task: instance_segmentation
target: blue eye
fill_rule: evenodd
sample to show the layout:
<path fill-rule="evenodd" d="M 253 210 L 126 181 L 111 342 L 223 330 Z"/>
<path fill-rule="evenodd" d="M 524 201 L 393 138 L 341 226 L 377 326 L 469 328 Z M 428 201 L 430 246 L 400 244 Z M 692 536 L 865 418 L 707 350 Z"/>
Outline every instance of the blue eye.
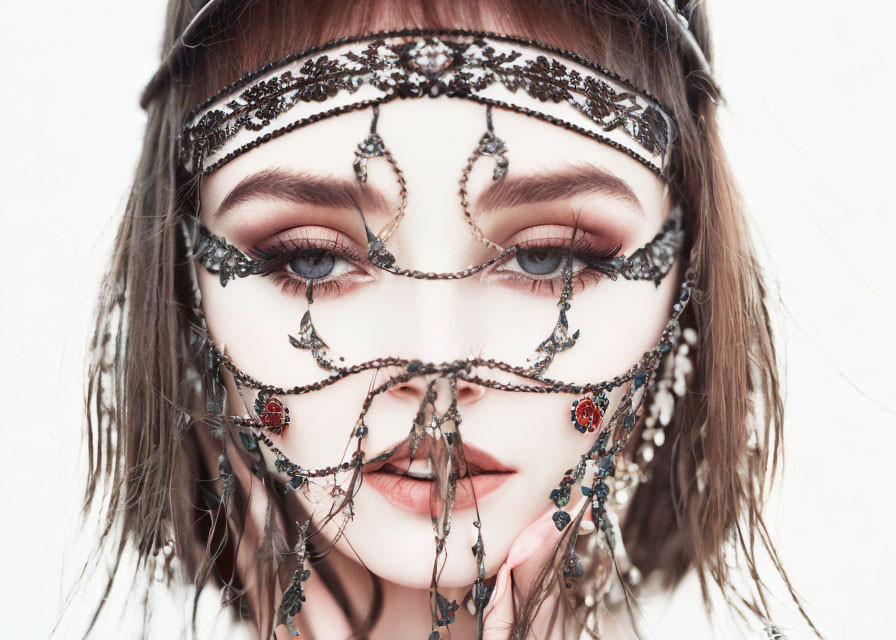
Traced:
<path fill-rule="evenodd" d="M 289 269 L 296 275 L 302 278 L 310 280 L 321 279 L 331 275 L 334 269 L 337 257 L 333 253 L 323 250 L 307 250 L 296 256 L 288 263 Z"/>
<path fill-rule="evenodd" d="M 536 248 L 523 249 L 517 252 L 515 257 L 518 264 L 523 271 L 532 275 L 546 275 L 554 272 L 562 265 L 564 256 L 563 252 L 551 247 L 534 247 Z"/>

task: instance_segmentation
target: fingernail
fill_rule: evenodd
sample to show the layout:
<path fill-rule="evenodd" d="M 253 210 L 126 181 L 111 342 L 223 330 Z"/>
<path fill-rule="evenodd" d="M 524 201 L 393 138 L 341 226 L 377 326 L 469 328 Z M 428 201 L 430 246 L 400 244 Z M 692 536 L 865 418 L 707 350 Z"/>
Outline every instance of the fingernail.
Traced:
<path fill-rule="evenodd" d="M 484 616 L 488 615 L 495 607 L 499 601 L 503 598 L 506 591 L 506 586 L 509 579 L 510 570 L 506 561 L 499 570 L 492 595 L 483 611 Z"/>

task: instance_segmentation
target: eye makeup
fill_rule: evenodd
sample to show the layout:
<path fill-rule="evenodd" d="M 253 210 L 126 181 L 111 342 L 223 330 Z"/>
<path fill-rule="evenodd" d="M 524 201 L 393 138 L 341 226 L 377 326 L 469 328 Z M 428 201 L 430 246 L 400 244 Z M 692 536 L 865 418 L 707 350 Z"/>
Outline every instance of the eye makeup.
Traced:
<path fill-rule="evenodd" d="M 308 283 L 313 282 L 316 297 L 345 294 L 366 283 L 377 279 L 376 270 L 360 247 L 346 235 L 329 228 L 308 225 L 287 230 L 253 247 L 248 253 L 256 262 L 254 269 L 255 274 L 269 277 L 280 285 L 285 293 L 302 296 Z M 573 284 L 579 289 L 598 281 L 613 268 L 610 260 L 618 255 L 622 244 L 609 239 L 581 232 L 570 242 L 573 230 L 554 226 L 545 226 L 527 229 L 515 235 L 513 245 L 519 247 L 516 252 L 482 274 L 485 284 L 495 284 L 538 295 L 556 295 L 561 285 L 567 257 L 572 257 Z"/>
<path fill-rule="evenodd" d="M 496 258 L 458 272 L 440 274 L 399 268 L 393 264 L 394 257 L 376 236 L 369 232 L 366 256 L 348 236 L 327 227 L 301 227 L 278 234 L 277 240 L 261 242 L 251 250 L 254 255 L 248 255 L 200 224 L 199 237 L 193 253 L 196 259 L 211 272 L 219 275 L 223 287 L 231 280 L 259 274 L 290 278 L 305 286 L 310 281 L 335 283 L 334 271 L 339 257 L 340 274 L 350 274 L 355 278 L 349 283 L 353 286 L 377 277 L 384 271 L 398 276 L 425 280 L 462 279 L 481 273 L 488 274 L 494 264 L 492 273 L 504 267 L 505 272 L 517 271 L 520 278 L 525 271 L 506 267 L 507 258 L 512 258 L 520 266 L 520 260 L 514 254 L 522 250 L 528 252 L 522 259 L 524 264 L 534 265 L 533 250 L 556 251 L 562 246 L 569 248 L 572 231 L 559 233 L 549 227 L 536 233 L 530 230 L 514 238 L 515 243 Z M 619 253 L 622 243 L 606 237 L 578 233 L 572 241 L 573 256 L 590 270 L 614 279 L 620 276 L 628 280 L 652 280 L 658 285 L 674 264 L 684 236 L 680 209 L 676 209 L 664 223 L 658 233 L 646 244 L 627 255 Z M 331 261 L 334 269 L 321 271 L 322 265 Z M 302 277 L 312 267 L 315 278 Z M 548 273 L 534 274 L 531 268 L 528 275 L 544 276 Z M 540 257 L 542 261 L 551 257 L 545 254 Z M 349 270 L 349 261 L 354 268 Z"/>
<path fill-rule="evenodd" d="M 269 277 L 281 287 L 283 291 L 291 295 L 303 295 L 309 282 L 313 283 L 316 296 L 321 297 L 344 294 L 365 283 L 375 280 L 376 276 L 363 250 L 349 236 L 330 228 L 309 225 L 286 230 L 250 249 L 249 254 L 257 261 L 256 274 Z"/>
<path fill-rule="evenodd" d="M 565 237 L 557 235 L 564 232 L 556 227 L 527 229 L 513 244 L 519 246 L 519 250 L 493 269 L 490 275 L 496 283 L 519 291 L 554 297 L 558 295 L 564 283 L 564 272 L 568 260 L 571 260 L 573 290 L 579 291 L 591 284 L 599 282 L 606 274 L 612 274 L 613 268 L 612 259 L 618 256 L 622 244 L 609 239 L 578 232 L 571 242 L 572 229 L 566 229 Z"/>

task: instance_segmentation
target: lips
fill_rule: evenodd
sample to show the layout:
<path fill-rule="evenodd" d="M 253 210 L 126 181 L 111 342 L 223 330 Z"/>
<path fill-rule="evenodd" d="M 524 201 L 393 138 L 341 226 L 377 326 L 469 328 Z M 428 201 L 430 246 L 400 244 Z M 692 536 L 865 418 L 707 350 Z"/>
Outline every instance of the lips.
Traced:
<path fill-rule="evenodd" d="M 410 442 L 406 440 L 387 449 L 385 453 L 375 457 L 374 461 L 363 466 L 363 481 L 397 506 L 409 511 L 437 515 L 442 509 L 442 500 L 438 495 L 432 473 L 428 473 L 428 462 L 433 441 L 430 437 L 423 437 L 415 454 L 413 466 L 410 460 Z M 496 490 L 516 472 L 485 452 L 465 443 L 463 447 L 463 457 L 466 462 L 466 472 L 457 482 L 454 508 L 458 510 L 472 507 L 475 503 Z M 387 453 L 393 450 L 393 454 L 385 459 Z"/>

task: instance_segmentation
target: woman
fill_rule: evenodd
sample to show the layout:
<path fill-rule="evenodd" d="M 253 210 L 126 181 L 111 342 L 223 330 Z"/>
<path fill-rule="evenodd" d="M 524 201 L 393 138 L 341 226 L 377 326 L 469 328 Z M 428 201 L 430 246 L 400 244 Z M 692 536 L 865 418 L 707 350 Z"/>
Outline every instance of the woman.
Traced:
<path fill-rule="evenodd" d="M 150 117 L 144 149 L 100 311 L 91 388 L 91 501 L 102 478 L 111 479 L 110 510 L 143 558 L 197 584 L 222 586 L 226 604 L 246 613 L 258 637 L 482 637 L 624 637 L 639 625 L 608 614 L 627 609 L 646 577 L 674 585 L 691 568 L 776 637 L 758 574 L 751 594 L 735 590 L 725 555 L 731 539 L 747 569 L 754 566 L 754 541 L 775 557 L 759 513 L 768 475 L 778 458 L 782 408 L 763 288 L 715 126 L 717 94 L 704 53 L 708 38 L 700 7 L 677 12 L 660 0 L 586 3 L 374 1 L 341 5 L 309 2 L 208 3 L 200 8 L 175 0 L 170 3 L 166 58 L 143 97 Z"/>

